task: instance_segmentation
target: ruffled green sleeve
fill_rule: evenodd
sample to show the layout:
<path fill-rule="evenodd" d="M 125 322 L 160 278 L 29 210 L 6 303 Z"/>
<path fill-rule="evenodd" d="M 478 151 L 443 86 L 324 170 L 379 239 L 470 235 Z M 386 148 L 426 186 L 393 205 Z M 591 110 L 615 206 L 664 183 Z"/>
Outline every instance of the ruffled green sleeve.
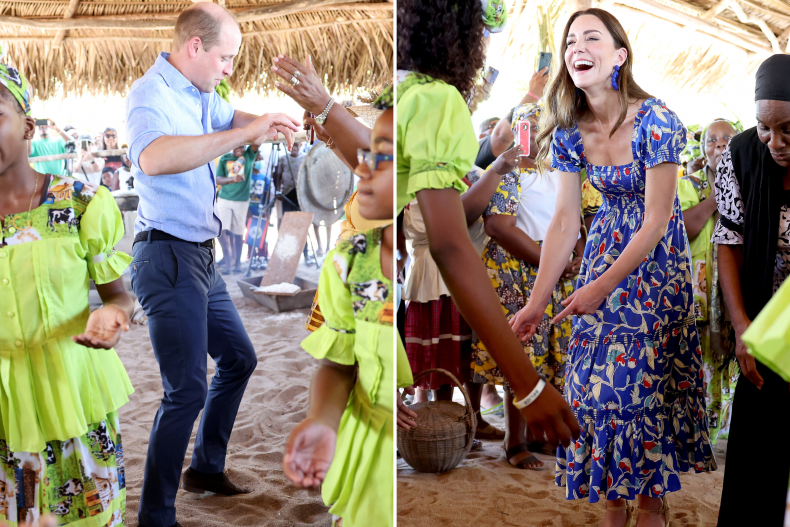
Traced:
<path fill-rule="evenodd" d="M 355 364 L 356 358 L 353 350 L 356 330 L 350 290 L 346 284 L 352 257 L 347 253 L 339 252 L 337 248 L 328 254 L 323 264 L 319 280 L 318 293 L 318 300 L 325 323 L 301 343 L 302 348 L 317 359 L 327 359 L 340 364 L 349 365 Z"/>
<path fill-rule="evenodd" d="M 79 235 L 81 244 L 88 267 L 90 278 L 98 285 L 109 283 L 119 278 L 131 262 L 133 258 L 122 252 L 113 249 L 124 235 L 124 228 L 121 213 L 113 197 L 105 187 L 99 187 L 80 219 Z"/>
<path fill-rule="evenodd" d="M 454 188 L 463 193 L 467 187 L 462 180 L 472 167 L 479 149 L 468 108 L 460 94 L 455 88 L 443 82 L 433 81 L 413 86 L 398 99 L 397 110 L 398 187 L 398 211 L 402 210 L 420 190 Z"/>

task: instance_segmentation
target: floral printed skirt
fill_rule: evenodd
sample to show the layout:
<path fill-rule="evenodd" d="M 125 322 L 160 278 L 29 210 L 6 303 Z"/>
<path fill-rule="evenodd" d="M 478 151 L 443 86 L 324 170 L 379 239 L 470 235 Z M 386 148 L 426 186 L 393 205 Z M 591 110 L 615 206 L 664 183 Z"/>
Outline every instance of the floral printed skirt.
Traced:
<path fill-rule="evenodd" d="M 124 525 L 126 502 L 125 470 L 118 414 L 114 411 L 102 422 L 90 425 L 85 435 L 63 441 L 48 441 L 45 451 L 33 453 L 10 451 L 5 440 L 0 440 L 0 521 L 15 527 L 23 521 L 38 527 L 41 516 L 49 514 L 55 517 L 59 525 L 75 524 L 81 527 L 112 527 Z"/>
<path fill-rule="evenodd" d="M 716 468 L 708 431 L 701 367 L 701 350 L 693 318 L 669 328 L 659 328 L 649 333 L 625 333 L 596 337 L 593 326 L 583 334 L 577 331 L 578 326 L 574 316 L 574 331 L 569 348 L 565 395 L 581 426 L 581 437 L 567 448 L 558 447 L 555 480 L 557 485 L 566 487 L 566 499 L 588 498 L 590 502 L 623 498 L 633 500 L 639 494 L 656 498 L 680 489 L 679 473 L 687 471 L 706 472 Z"/>
<path fill-rule="evenodd" d="M 561 279 L 555 287 L 541 322 L 531 342 L 524 345 L 525 352 L 529 354 L 533 365 L 546 382 L 551 384 L 562 393 L 565 385 L 566 355 L 572 328 L 571 320 L 567 318 L 558 324 L 552 324 L 550 320 L 565 308 L 560 304 L 574 292 L 573 281 Z M 537 277 L 538 267 L 516 259 L 511 256 L 502 248 L 490 241 L 483 255 L 488 272 L 508 320 L 526 305 Z M 502 385 L 506 384 L 506 379 L 477 335 L 473 333 L 472 348 L 472 382 Z"/>

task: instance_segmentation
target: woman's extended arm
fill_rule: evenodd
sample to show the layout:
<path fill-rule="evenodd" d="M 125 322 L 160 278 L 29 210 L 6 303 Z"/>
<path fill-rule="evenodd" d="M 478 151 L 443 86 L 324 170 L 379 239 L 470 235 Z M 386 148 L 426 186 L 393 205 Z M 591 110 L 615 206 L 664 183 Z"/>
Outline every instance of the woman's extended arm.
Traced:
<path fill-rule="evenodd" d="M 745 310 L 745 305 L 741 286 L 740 273 L 742 269 L 743 257 L 742 245 L 729 245 L 719 244 L 717 263 L 719 275 L 719 282 L 736 337 L 736 355 L 743 373 L 747 378 L 759 388 L 763 386 L 764 380 L 757 370 L 754 357 L 749 354 L 746 346 L 741 338 L 751 322 Z"/>
<path fill-rule="evenodd" d="M 523 152 L 523 147 L 517 145 L 498 156 L 489 170 L 484 173 L 477 182 L 470 187 L 461 197 L 468 227 L 472 225 L 486 210 L 503 176 L 515 168 L 517 159 Z M 535 166 L 523 156 L 520 162 L 525 166 Z"/>
<path fill-rule="evenodd" d="M 555 211 L 549 226 L 540 252 L 541 256 L 538 273 L 528 304 L 511 319 L 510 324 L 513 330 L 525 341 L 532 337 L 535 328 L 542 318 L 550 296 L 567 265 L 569 258 L 577 241 L 581 225 L 579 206 L 581 199 L 580 177 L 578 173 L 570 172 L 558 172 L 558 188 Z"/>
<path fill-rule="evenodd" d="M 632 238 L 618 258 L 601 276 L 574 292 L 563 304 L 567 308 L 555 317 L 554 323 L 570 315 L 594 313 L 616 286 L 634 271 L 665 235 L 672 214 L 677 185 L 677 165 L 670 163 L 663 163 L 646 171 L 645 204 L 644 219 L 638 233 Z"/>
<path fill-rule="evenodd" d="M 540 262 L 541 252 L 541 247 L 524 232 L 516 226 L 516 216 L 500 214 L 494 214 L 484 217 L 486 234 L 492 238 L 497 244 L 503 248 L 513 256 L 534 266 L 538 266 Z"/>
<path fill-rule="evenodd" d="M 458 308 L 486 346 L 507 378 L 518 398 L 523 398 L 535 387 L 539 377 L 530 360 L 513 334 L 509 331 L 500 303 L 493 289 L 481 259 L 474 249 L 465 224 L 463 207 L 458 191 L 449 189 L 427 189 L 417 192 L 417 199 L 424 218 L 431 253 Z M 545 433 L 550 443 L 568 445 L 571 437 L 578 438 L 579 426 L 569 408 L 558 391 L 547 385 L 538 399 L 522 411 L 530 427 L 539 435 Z"/>

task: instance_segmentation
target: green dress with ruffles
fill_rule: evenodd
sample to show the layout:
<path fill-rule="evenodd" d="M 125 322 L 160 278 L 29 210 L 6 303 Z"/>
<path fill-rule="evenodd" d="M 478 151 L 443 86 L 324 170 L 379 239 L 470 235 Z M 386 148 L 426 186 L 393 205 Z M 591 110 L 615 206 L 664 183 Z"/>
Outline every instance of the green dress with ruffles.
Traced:
<path fill-rule="evenodd" d="M 302 347 L 316 359 L 327 359 L 342 365 L 358 365 L 358 376 L 339 426 L 335 455 L 322 488 L 323 501 L 331 507 L 329 512 L 342 518 L 344 527 L 392 526 L 394 505 L 393 473 L 394 459 L 393 421 L 394 399 L 393 381 L 397 378 L 399 387 L 411 385 L 412 379 L 403 348 L 398 339 L 397 373 L 393 367 L 394 315 L 392 282 L 382 274 L 380 249 L 383 228 L 377 228 L 353 236 L 341 242 L 328 254 L 322 269 L 318 287 L 319 303 L 326 323 L 302 342 Z"/>
<path fill-rule="evenodd" d="M 42 513 L 55 514 L 60 524 L 81 527 L 122 525 L 126 499 L 123 453 L 117 410 L 126 403 L 134 388 L 115 350 L 88 349 L 72 341 L 72 336 L 84 333 L 89 315 L 89 283 L 104 284 L 118 279 L 132 258 L 113 249 L 124 233 L 120 211 L 107 188 L 66 177 L 52 176 L 44 203 L 31 211 L 4 217 L 0 250 L 0 383 L 0 520 L 13 526 L 24 520 L 35 524 Z"/>

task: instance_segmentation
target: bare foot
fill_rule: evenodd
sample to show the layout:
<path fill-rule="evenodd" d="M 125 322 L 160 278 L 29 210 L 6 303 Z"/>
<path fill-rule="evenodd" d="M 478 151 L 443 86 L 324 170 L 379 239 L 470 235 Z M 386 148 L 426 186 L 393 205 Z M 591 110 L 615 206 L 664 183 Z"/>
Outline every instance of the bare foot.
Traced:
<path fill-rule="evenodd" d="M 485 408 L 491 408 L 501 404 L 503 400 L 496 390 L 496 386 L 492 385 L 485 385 L 483 388 L 481 398 L 481 406 Z"/>
<path fill-rule="evenodd" d="M 509 464 L 517 468 L 524 469 L 537 469 L 543 467 L 544 463 L 540 460 L 532 453 L 527 449 L 526 444 L 521 443 L 507 450 L 505 455 Z"/>
<path fill-rule="evenodd" d="M 416 392 L 414 398 L 414 404 L 426 402 L 429 402 L 429 390 L 424 389 L 420 388 L 416 388 Z"/>

